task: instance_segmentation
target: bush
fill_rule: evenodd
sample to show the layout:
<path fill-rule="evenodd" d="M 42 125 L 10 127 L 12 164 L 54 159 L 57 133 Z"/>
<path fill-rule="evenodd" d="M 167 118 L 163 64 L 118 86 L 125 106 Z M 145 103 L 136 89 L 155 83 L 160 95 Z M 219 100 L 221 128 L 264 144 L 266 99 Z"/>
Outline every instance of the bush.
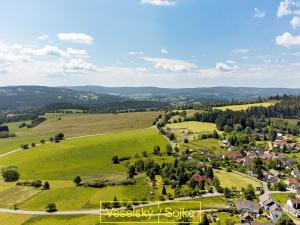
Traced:
<path fill-rule="evenodd" d="M 49 204 L 48 204 L 46 208 L 47 210 L 47 212 L 53 212 L 57 211 L 56 204 L 55 203 L 51 203 Z"/>
<path fill-rule="evenodd" d="M 21 144 L 21 146 L 20 147 L 25 150 L 29 149 L 29 145 L 27 144 Z"/>
<path fill-rule="evenodd" d="M 1 171 L 3 179 L 8 182 L 11 182 L 16 181 L 20 178 L 20 174 L 17 167 L 11 166 L 5 168 L 4 169 L 3 167 Z"/>

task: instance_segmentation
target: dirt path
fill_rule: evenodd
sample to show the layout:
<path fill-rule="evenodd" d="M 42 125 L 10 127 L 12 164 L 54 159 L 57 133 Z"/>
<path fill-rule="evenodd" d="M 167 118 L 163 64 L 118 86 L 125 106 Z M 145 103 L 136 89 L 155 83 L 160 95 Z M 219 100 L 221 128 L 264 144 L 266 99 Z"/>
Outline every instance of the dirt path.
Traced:
<path fill-rule="evenodd" d="M 79 215 L 83 214 L 98 215 L 100 214 L 100 209 L 83 210 L 79 210 L 59 211 L 53 212 L 51 213 L 46 211 L 30 210 L 16 210 L 10 209 L 0 208 L 0 213 L 10 213 L 14 214 L 33 215 Z M 223 194 L 217 193 L 208 193 L 201 196 L 195 197 L 194 198 L 190 197 L 177 198 L 173 200 L 169 200 L 161 202 L 155 202 L 134 206 L 135 209 L 154 206 L 166 204 L 170 203 L 174 203 L 182 201 L 196 200 L 200 200 L 204 198 L 223 196 Z M 103 216 L 107 212 L 104 208 L 102 211 Z M 215 209 L 205 209 L 201 211 L 213 210 L 217 210 Z M 126 207 L 122 207 L 118 209 L 126 209 Z"/>

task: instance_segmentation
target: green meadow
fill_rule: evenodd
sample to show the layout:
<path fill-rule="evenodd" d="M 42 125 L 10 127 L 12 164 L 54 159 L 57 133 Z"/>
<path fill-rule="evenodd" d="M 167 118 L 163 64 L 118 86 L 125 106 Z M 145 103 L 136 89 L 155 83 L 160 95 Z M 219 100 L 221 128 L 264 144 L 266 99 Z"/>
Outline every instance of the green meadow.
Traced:
<path fill-rule="evenodd" d="M 51 143 L 27 150 L 23 150 L 7 156 L 0 159 L 0 167 L 14 165 L 19 168 L 21 175 L 21 179 L 62 180 L 70 180 L 78 175 L 87 178 L 97 178 L 122 179 L 126 178 L 127 167 L 123 163 L 116 165 L 111 162 L 112 157 L 115 155 L 122 157 L 128 156 L 133 158 L 136 154 L 145 151 L 152 152 L 154 145 L 159 145 L 163 151 L 168 141 L 161 137 L 154 128 L 150 128 L 140 130 L 115 133 L 70 139 L 64 141 L 60 143 Z"/>
<path fill-rule="evenodd" d="M 20 148 L 21 144 L 39 143 L 41 139 L 47 140 L 59 132 L 63 132 L 67 138 L 69 137 L 82 136 L 86 135 L 108 133 L 126 131 L 146 128 L 151 127 L 154 119 L 161 112 L 138 112 L 134 113 L 106 114 L 83 114 L 79 113 L 75 114 L 53 113 L 46 113 L 44 117 L 48 119 L 34 128 L 19 128 L 19 126 L 22 122 L 7 123 L 8 126 L 11 132 L 16 134 L 16 138 L 4 138 L 0 139 L 0 154 L 8 152 L 12 150 Z M 32 121 L 22 121 L 28 124 Z"/>
<path fill-rule="evenodd" d="M 231 105 L 219 107 L 215 107 L 214 109 L 217 109 L 225 111 L 226 110 L 231 110 L 236 111 L 245 110 L 251 107 L 260 107 L 258 106 L 268 107 L 273 105 L 277 103 L 277 101 L 266 101 L 268 102 L 256 103 L 249 104 L 235 105 Z"/>
<path fill-rule="evenodd" d="M 186 121 L 188 122 L 183 122 L 177 123 L 167 124 L 167 128 L 168 127 L 171 129 L 187 129 L 193 132 L 194 133 L 203 133 L 212 132 L 213 130 L 217 130 L 216 126 L 214 123 L 200 122 L 190 121 Z"/>

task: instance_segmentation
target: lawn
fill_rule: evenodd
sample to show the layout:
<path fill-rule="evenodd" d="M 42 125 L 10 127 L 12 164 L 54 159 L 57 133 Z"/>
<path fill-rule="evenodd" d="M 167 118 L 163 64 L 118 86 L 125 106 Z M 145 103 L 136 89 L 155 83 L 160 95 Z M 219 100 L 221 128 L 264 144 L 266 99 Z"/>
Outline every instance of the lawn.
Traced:
<path fill-rule="evenodd" d="M 277 102 L 275 101 L 267 101 L 269 102 L 255 103 L 250 104 L 236 105 L 231 105 L 220 107 L 216 107 L 213 109 L 217 109 L 225 111 L 226 109 L 236 111 L 245 110 L 251 107 L 255 107 L 259 106 L 268 107 L 273 105 Z"/>
<path fill-rule="evenodd" d="M 232 172 L 228 172 L 224 170 L 214 170 L 214 173 L 219 179 L 222 187 L 226 187 L 230 188 L 235 187 L 239 189 L 244 188 L 246 188 L 250 183 L 254 188 L 257 187 L 261 187 L 262 185 L 261 183 L 255 180 L 248 177 L 237 174 Z"/>
<path fill-rule="evenodd" d="M 168 127 L 171 129 L 187 129 L 194 133 L 206 133 L 214 131 L 212 130 L 217 130 L 216 125 L 213 123 L 202 122 L 188 121 L 189 122 L 185 122 L 177 123 L 167 124 L 167 128 Z"/>
<path fill-rule="evenodd" d="M 10 130 L 18 136 L 15 138 L 6 138 L 0 139 L 0 154 L 19 148 L 21 144 L 30 144 L 33 142 L 38 143 L 42 139 L 48 140 L 49 138 L 59 132 L 63 132 L 66 137 L 83 136 L 81 135 L 108 133 L 133 130 L 151 127 L 154 119 L 160 112 L 136 112 L 134 113 L 106 114 L 70 114 L 52 113 L 48 113 L 44 116 L 48 119 L 36 127 L 32 128 L 19 128 L 20 122 L 8 123 Z"/>
<path fill-rule="evenodd" d="M 112 156 L 117 155 L 121 157 L 127 156 L 134 157 L 136 153 L 140 153 L 144 151 L 152 152 L 154 146 L 159 145 L 163 152 L 168 141 L 158 134 L 154 128 L 148 128 L 134 131 L 130 131 L 79 138 L 69 139 L 57 144 L 53 143 L 43 145 L 39 147 L 27 150 L 23 150 L 7 156 L 0 159 L 0 167 L 12 165 L 18 166 L 21 174 L 21 179 L 61 180 L 72 180 L 75 176 L 79 175 L 85 178 L 98 178 L 121 179 L 126 178 L 127 169 L 124 165 L 124 163 L 116 165 L 111 162 Z"/>
<path fill-rule="evenodd" d="M 289 198 L 290 194 L 288 193 L 275 193 L 277 194 L 272 194 L 273 199 L 282 206 L 284 206 L 287 202 L 287 201 Z"/>

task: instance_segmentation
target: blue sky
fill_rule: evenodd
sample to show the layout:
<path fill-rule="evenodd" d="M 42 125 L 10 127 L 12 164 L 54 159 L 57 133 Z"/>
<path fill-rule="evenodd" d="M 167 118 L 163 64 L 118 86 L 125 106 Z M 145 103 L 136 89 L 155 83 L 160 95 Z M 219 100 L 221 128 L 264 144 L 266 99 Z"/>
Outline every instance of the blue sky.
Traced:
<path fill-rule="evenodd" d="M 291 87 L 300 87 L 300 1 L 296 0 L 132 0 L 62 0 L 40 1 L 35 0 L 19 1 L 1 1 L 0 40 L 0 85 L 47 85 L 51 86 L 66 85 L 142 86 L 179 87 L 226 86 Z"/>

